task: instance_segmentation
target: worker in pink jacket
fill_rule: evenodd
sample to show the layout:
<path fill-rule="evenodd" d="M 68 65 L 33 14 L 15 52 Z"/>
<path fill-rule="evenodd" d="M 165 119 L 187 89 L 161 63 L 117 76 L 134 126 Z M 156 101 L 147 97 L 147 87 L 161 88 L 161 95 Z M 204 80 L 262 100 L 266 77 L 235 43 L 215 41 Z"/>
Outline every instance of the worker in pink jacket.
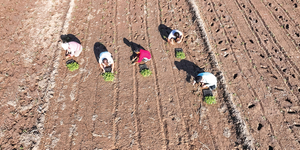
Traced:
<path fill-rule="evenodd" d="M 69 41 L 71 42 L 62 43 L 62 46 L 65 51 L 66 49 L 66 58 L 73 57 L 73 56 L 78 57 L 82 51 L 82 46 L 78 43 L 73 41 Z"/>
<path fill-rule="evenodd" d="M 151 57 L 151 55 L 149 51 L 141 49 L 134 49 L 134 53 L 138 55 L 134 58 L 133 59 L 132 63 L 133 65 L 137 63 L 145 63 L 149 61 L 150 61 Z"/>

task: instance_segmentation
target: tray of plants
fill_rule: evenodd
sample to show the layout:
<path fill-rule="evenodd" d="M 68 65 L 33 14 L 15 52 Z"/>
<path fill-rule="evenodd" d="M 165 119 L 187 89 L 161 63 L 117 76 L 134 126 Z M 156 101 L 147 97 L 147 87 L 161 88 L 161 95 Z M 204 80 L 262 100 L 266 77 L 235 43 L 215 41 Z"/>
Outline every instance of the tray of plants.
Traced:
<path fill-rule="evenodd" d="M 111 72 L 112 70 L 113 69 L 109 66 L 110 67 L 106 67 L 104 68 L 105 72 Z"/>
<path fill-rule="evenodd" d="M 209 89 L 204 89 L 202 90 L 203 94 L 204 97 L 209 96 L 213 96 L 213 94 L 211 90 Z"/>
<path fill-rule="evenodd" d="M 66 61 L 66 65 L 69 70 L 73 72 L 74 71 L 78 69 L 79 68 L 79 64 L 74 60 L 73 59 Z"/>
<path fill-rule="evenodd" d="M 145 69 L 149 69 L 146 64 L 141 64 L 139 65 L 140 71 L 140 72 Z"/>
<path fill-rule="evenodd" d="M 186 58 L 185 54 L 182 49 L 183 48 L 175 48 L 175 57 L 181 59 L 185 59 Z"/>
<path fill-rule="evenodd" d="M 110 72 L 106 72 L 102 74 L 103 77 L 105 81 L 114 81 L 114 77 L 115 78 L 113 73 Z"/>
<path fill-rule="evenodd" d="M 139 66 L 141 75 L 144 77 L 150 76 L 152 73 L 149 69 L 146 64 L 140 64 Z"/>
<path fill-rule="evenodd" d="M 213 95 L 212 91 L 209 89 L 204 89 L 202 90 L 203 94 L 204 101 L 208 104 L 215 104 L 216 102 L 216 100 L 214 96 Z"/>

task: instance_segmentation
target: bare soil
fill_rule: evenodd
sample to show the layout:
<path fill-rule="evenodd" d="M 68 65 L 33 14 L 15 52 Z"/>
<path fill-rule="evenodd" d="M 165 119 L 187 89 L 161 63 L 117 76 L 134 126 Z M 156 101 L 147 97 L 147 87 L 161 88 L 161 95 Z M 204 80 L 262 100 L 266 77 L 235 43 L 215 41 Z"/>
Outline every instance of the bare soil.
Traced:
<path fill-rule="evenodd" d="M 278 0 L 234 0 L 230 1 L 214 0 L 99 0 L 92 1 L 80 0 L 58 1 L 60 0 L 42 1 L 31 0 L 19 1 L 0 2 L 0 50 L 0 149 L 171 149 L 298 149 L 300 145 L 300 118 L 299 114 L 300 84 L 300 64 L 299 60 L 300 32 L 299 2 L 294 0 L 290 1 Z M 60 44 L 61 34 L 73 34 L 79 39 L 83 47 L 82 53 L 75 59 L 80 65 L 78 70 L 71 72 L 66 68 L 66 59 Z M 201 90 L 192 84 L 194 78 L 200 71 L 211 72 L 218 77 L 218 88 L 213 92 L 217 99 L 217 104 L 209 105 L 204 102 Z M 102 43 L 113 56 L 116 66 L 114 82 L 105 82 L 102 77 L 94 47 L 96 42 Z M 142 77 L 138 65 L 132 66 L 130 62 L 132 51 L 128 42 L 136 43 L 152 53 L 152 60 L 146 64 L 153 73 L 150 77 Z M 171 29 L 177 29 L 183 32 L 184 38 L 181 44 L 171 45 L 164 41 Z M 175 48 L 182 48 L 187 58 L 183 60 L 175 58 Z"/>

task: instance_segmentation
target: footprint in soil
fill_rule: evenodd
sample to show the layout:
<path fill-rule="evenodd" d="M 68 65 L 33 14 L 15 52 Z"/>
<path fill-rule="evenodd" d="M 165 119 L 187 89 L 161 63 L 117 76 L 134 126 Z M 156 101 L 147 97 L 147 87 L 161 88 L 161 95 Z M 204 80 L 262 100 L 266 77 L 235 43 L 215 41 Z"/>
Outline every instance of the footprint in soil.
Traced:
<path fill-rule="evenodd" d="M 257 128 L 259 132 L 262 128 L 263 126 L 260 122 L 258 125 L 258 128 Z"/>
<path fill-rule="evenodd" d="M 297 8 L 297 4 L 293 4 L 294 8 Z"/>
<path fill-rule="evenodd" d="M 271 6 L 272 8 L 272 4 L 271 3 L 268 4 L 270 8 Z"/>

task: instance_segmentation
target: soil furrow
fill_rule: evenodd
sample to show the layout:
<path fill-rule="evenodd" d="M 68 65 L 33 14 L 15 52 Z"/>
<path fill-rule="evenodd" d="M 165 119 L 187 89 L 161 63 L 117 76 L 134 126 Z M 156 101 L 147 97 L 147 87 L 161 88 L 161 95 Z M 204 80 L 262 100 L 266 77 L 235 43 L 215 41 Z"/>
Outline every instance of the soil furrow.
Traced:
<path fill-rule="evenodd" d="M 200 68 L 193 63 L 195 62 L 190 62 L 189 49 L 193 49 L 194 52 L 197 48 L 193 46 L 189 47 L 187 43 L 194 44 L 193 41 L 199 41 L 198 37 L 194 32 L 190 33 L 190 31 L 194 31 L 197 24 L 192 23 L 191 20 L 192 17 L 190 13 L 184 13 L 189 10 L 183 10 L 182 8 L 188 7 L 185 1 L 178 1 L 174 3 L 162 1 L 160 5 L 161 18 L 160 21 L 162 29 L 159 29 L 161 34 L 165 32 L 163 26 L 166 25 L 174 29 L 178 29 L 183 32 L 185 37 L 192 37 L 183 40 L 182 44 L 174 46 L 166 46 L 162 44 L 158 49 L 164 49 L 159 51 L 163 54 L 161 54 L 161 60 L 167 61 L 164 64 L 170 64 L 172 68 L 159 71 L 160 72 L 168 72 L 168 74 L 172 74 L 173 79 L 169 78 L 168 79 L 164 78 L 168 83 L 173 82 L 173 87 L 168 87 L 167 85 L 162 85 L 162 89 L 169 89 L 175 91 L 176 95 L 171 97 L 162 104 L 168 106 L 169 104 L 165 102 L 170 101 L 171 104 L 176 103 L 177 107 L 173 108 L 169 106 L 167 108 L 163 113 L 166 114 L 172 118 L 172 121 L 167 121 L 167 124 L 174 126 L 173 120 L 180 121 L 182 122 L 182 125 L 178 124 L 178 129 L 181 126 L 186 133 L 173 140 L 174 136 L 172 134 L 178 135 L 178 131 L 174 132 L 170 126 L 171 131 L 168 130 L 170 137 L 170 145 L 174 146 L 173 142 L 174 143 L 182 144 L 182 142 L 186 144 L 191 148 L 196 148 L 205 147 L 206 143 L 210 148 L 214 142 L 210 141 L 205 137 L 211 136 L 210 132 L 206 133 L 207 132 L 209 123 L 206 122 L 210 119 L 202 117 L 201 119 L 205 121 L 203 127 L 193 118 L 197 116 L 197 114 L 200 101 L 198 97 L 190 92 L 184 92 L 187 90 L 193 91 L 191 84 L 191 76 L 194 76 Z M 183 49 L 187 56 L 186 60 L 177 61 L 180 59 L 174 59 L 175 56 L 174 49 L 179 47 L 183 48 Z M 196 58 L 199 62 L 206 63 L 210 63 L 205 60 L 202 61 L 203 55 Z M 182 109 L 186 107 L 191 107 L 194 109 Z M 169 35 L 161 35 L 163 39 Z M 205 143 L 205 144 L 199 144 L 199 140 Z M 181 70 L 186 71 L 187 74 L 179 72 L 183 72 Z M 167 60 L 163 56 L 167 54 Z M 178 116 L 180 116 L 181 120 L 177 120 Z M 192 25 L 187 26 L 186 22 Z M 173 71 L 177 68 L 179 71 Z M 184 81 L 185 77 L 188 82 Z M 206 114 L 202 114 L 203 116 L 207 116 Z M 165 17 L 170 15 L 172 17 Z M 203 49 L 202 45 L 200 49 Z M 177 77 L 179 73 L 179 79 Z M 175 26 L 178 28 L 173 28 Z M 165 86 L 168 88 L 163 88 Z"/>
<path fill-rule="evenodd" d="M 275 21 L 276 23 L 272 23 L 274 22 L 273 21 L 269 21 L 271 23 L 268 23 L 268 18 L 263 20 L 267 21 L 265 22 L 271 25 L 267 27 L 271 30 L 275 32 L 271 33 L 275 36 L 274 38 L 275 43 L 279 43 L 284 46 L 281 46 L 279 45 L 283 52 L 290 60 L 291 58 L 291 63 L 295 68 L 298 74 L 298 78 L 299 76 L 299 72 L 300 72 L 298 67 L 299 65 L 296 60 L 295 62 L 295 57 L 297 60 L 300 56 L 299 55 L 299 51 L 296 42 L 299 42 L 299 37 L 295 42 L 295 37 L 294 39 L 292 35 L 296 33 L 295 32 L 295 29 L 297 33 L 297 29 L 296 26 L 291 18 L 288 18 L 288 17 L 284 11 L 281 8 L 279 11 L 277 7 L 274 8 L 275 12 L 270 9 L 270 8 L 272 5 L 268 7 L 267 3 L 261 2 L 269 11 L 271 15 Z M 293 48 L 298 50 L 295 53 L 293 50 L 289 50 L 292 49 L 289 47 L 295 47 Z M 279 29 L 278 25 L 282 28 Z M 278 26 L 275 26 L 277 22 Z M 294 33 L 290 31 L 293 30 L 294 32 Z M 278 15 L 279 20 L 276 15 Z M 272 29 L 272 28 L 276 28 L 277 29 Z M 282 35 L 280 36 L 276 36 L 277 35 Z M 284 35 L 286 36 L 281 36 Z M 281 9 L 281 13 L 280 11 Z"/>
<path fill-rule="evenodd" d="M 148 67 L 152 71 L 152 75 L 146 78 L 141 76 L 142 75 L 137 75 L 137 79 L 139 86 L 138 98 L 139 100 L 139 115 L 141 116 L 145 115 L 149 118 L 140 118 L 139 123 L 142 132 L 141 133 L 141 149 L 167 149 L 166 137 L 166 133 L 165 126 L 161 113 L 161 105 L 160 101 L 161 101 L 160 91 L 159 87 L 157 83 L 157 70 L 155 64 L 156 57 L 154 57 L 152 48 L 150 45 L 148 34 L 148 29 L 152 28 L 152 26 L 148 24 L 148 20 L 147 19 L 148 15 L 147 0 L 144 0 L 139 3 L 137 2 L 135 6 L 137 9 L 134 14 L 139 14 L 141 15 L 136 15 L 132 21 L 140 24 L 136 27 L 133 23 L 132 29 L 134 37 L 133 41 L 140 45 L 150 52 L 152 56 L 151 61 L 147 63 Z M 143 142 L 149 140 L 153 143 L 157 143 L 159 145 L 150 145 Z M 142 94 L 148 96 L 142 96 L 141 92 Z M 149 129 L 150 126 L 153 129 Z M 156 132 L 156 134 L 153 133 Z"/>
<path fill-rule="evenodd" d="M 55 77 L 58 73 L 59 65 L 61 56 L 59 55 L 61 54 L 60 47 L 59 43 L 57 43 L 56 48 L 56 50 L 53 56 L 53 64 L 52 69 L 50 72 L 51 75 L 50 76 L 48 79 L 47 92 L 43 92 L 49 95 L 48 91 L 49 92 L 51 93 L 56 90 L 54 88 L 56 84 L 56 80 Z M 43 138 L 41 139 L 41 143 L 37 142 L 37 143 L 41 145 L 36 145 L 42 148 L 55 147 L 56 145 L 56 143 L 49 140 L 50 139 L 52 140 L 57 138 L 52 134 L 55 133 L 55 127 L 53 127 L 50 129 L 51 134 L 49 133 L 47 133 L 47 129 L 51 120 L 52 119 L 54 119 L 55 122 L 57 118 L 53 118 L 41 119 L 42 118 L 46 116 L 41 116 L 38 120 L 47 120 L 47 121 L 44 127 L 42 127 L 44 131 L 39 131 L 43 134 Z M 74 1 L 70 0 L 68 3 L 69 8 L 67 9 L 61 29 L 60 33 L 65 33 L 68 29 L 68 23 L 70 22 L 71 14 L 73 10 L 74 5 Z M 50 99 L 53 97 L 53 93 L 51 97 L 47 96 L 45 96 L 45 100 L 48 101 L 49 112 L 50 115 L 51 113 L 51 106 L 55 104 L 52 104 L 50 103 Z M 54 111 L 52 112 L 57 112 L 54 108 Z M 60 135 L 58 135 L 58 139 L 59 137 L 60 139 Z M 48 138 L 47 136 L 50 134 L 50 135 Z M 51 131 L 52 128 L 53 131 Z M 42 106 L 44 105 L 39 105 Z"/>
<path fill-rule="evenodd" d="M 143 132 L 142 128 L 140 124 L 139 111 L 139 83 L 137 77 L 137 70 L 135 66 L 133 68 L 133 81 L 134 91 L 133 95 L 134 99 L 134 110 L 133 114 L 135 119 L 135 126 L 136 130 L 135 137 L 136 140 L 138 145 L 138 149 L 142 149 L 141 140 L 141 133 Z M 135 19 L 131 17 L 130 20 L 130 39 L 132 43 L 134 38 L 135 40 L 137 37 L 137 30 L 133 36 L 134 29 L 139 27 L 134 27 L 132 24 L 137 22 L 136 18 Z M 135 8 L 137 4 L 136 2 L 131 5 L 134 9 Z M 135 14 L 134 12 L 135 17 L 137 17 L 136 11 Z M 133 13 L 132 14 L 130 10 L 130 15 L 132 15 Z M 139 7 L 143 8 L 142 5 Z M 130 48 L 133 48 L 133 45 L 131 45 L 132 47 Z M 136 43 L 134 44 L 138 44 L 140 43 Z M 130 6 L 129 8 L 131 9 Z M 143 10 L 142 8 L 141 10 Z"/>
<path fill-rule="evenodd" d="M 290 70 L 290 75 L 288 75 L 293 77 L 291 78 L 287 78 L 292 81 L 290 81 L 291 86 L 291 90 L 298 92 L 295 87 L 297 87 L 298 86 L 291 84 L 298 81 L 293 75 L 294 74 L 298 74 L 298 78 L 299 76 L 299 70 L 297 66 L 294 63 L 298 61 L 294 61 L 290 60 L 294 58 L 289 55 L 296 55 L 294 54 L 290 53 L 287 56 L 286 51 L 290 49 L 288 48 L 283 48 L 281 44 L 280 42 L 279 44 L 275 37 L 275 36 L 274 32 L 273 34 L 270 30 L 274 23 L 269 23 L 269 26 L 267 26 L 265 22 L 268 21 L 270 21 L 270 19 L 262 18 L 262 17 L 259 12 L 258 12 L 250 0 L 246 2 L 250 4 L 249 5 L 256 11 L 254 11 L 257 16 L 262 24 L 264 29 L 268 33 L 269 33 L 271 41 L 273 42 L 274 46 L 274 48 L 279 49 L 280 53 L 284 56 L 284 60 L 285 58 L 290 66 L 291 66 L 289 72 Z M 281 30 L 278 30 L 274 29 L 273 32 L 280 31 Z M 276 34 L 279 37 L 283 37 L 278 35 L 282 35 L 280 34 Z M 300 94 L 300 93 L 298 94 L 296 93 L 297 97 Z M 282 68 L 283 70 L 288 68 Z M 282 43 L 285 44 L 287 43 Z M 282 40 L 281 42 L 283 42 Z M 289 73 L 288 71 L 287 73 Z M 266 20 L 263 20 L 264 19 Z"/>
<path fill-rule="evenodd" d="M 250 89 L 256 98 L 261 99 L 264 97 L 265 101 L 266 100 L 265 93 L 257 93 L 255 89 L 251 88 L 252 86 L 253 88 L 253 84 L 252 85 L 250 80 L 248 80 L 248 79 L 244 73 L 246 71 L 247 73 L 247 70 L 242 69 L 242 66 L 249 66 L 251 69 L 251 61 L 248 65 L 244 63 L 249 61 L 245 61 L 246 59 L 250 59 L 248 58 L 241 58 L 241 60 L 239 60 L 239 57 L 243 54 L 239 55 L 235 55 L 238 54 L 239 54 L 239 52 L 235 53 L 234 51 L 233 53 L 233 49 L 232 47 L 238 47 L 238 45 L 234 45 L 234 43 L 233 42 L 231 47 L 231 43 L 229 46 L 230 47 L 229 49 L 231 50 L 237 65 L 240 71 L 241 70 L 242 77 L 246 80 L 246 84 L 251 86 L 250 87 L 249 89 Z M 261 101 L 259 99 L 259 102 L 258 102 L 261 108 L 261 115 L 264 116 L 265 116 L 265 113 L 264 108 Z M 230 41 L 229 37 L 226 35 L 228 34 L 225 28 L 224 29 L 223 33 L 226 38 L 225 42 Z M 212 6 L 212 11 L 216 13 L 217 18 L 222 18 L 215 12 L 217 12 L 213 4 Z M 271 123 L 268 120 L 268 118 L 265 118 L 266 121 L 270 126 L 272 133 L 274 134 Z M 220 25 L 224 27 L 226 25 L 220 20 Z M 266 87 L 266 85 L 257 85 L 260 87 Z M 215 6 L 221 6 L 221 4 L 219 1 L 218 4 Z M 228 21 L 228 23 L 225 24 L 230 24 Z M 214 4 L 216 3 L 211 3 Z M 260 75 L 259 72 L 258 74 Z M 269 99 L 270 101 L 270 96 Z M 225 21 L 227 22 L 227 20 Z M 243 43 L 242 45 L 244 45 Z M 245 49 L 244 51 L 246 51 Z M 257 76 L 256 74 L 255 76 Z M 251 82 L 253 83 L 253 81 Z M 259 91 L 261 91 L 260 89 Z M 225 15 L 226 17 L 226 14 Z"/>
<path fill-rule="evenodd" d="M 257 95 L 260 94 L 256 92 L 255 89 L 251 88 L 253 86 L 249 80 L 248 79 L 243 72 L 242 66 L 248 66 L 252 67 L 250 62 L 250 65 L 243 64 L 243 62 L 249 62 L 247 61 L 243 61 L 250 58 L 241 58 L 241 61 L 238 59 L 236 54 L 240 54 L 238 53 L 234 53 L 233 51 L 232 54 L 234 55 L 234 59 L 238 62 L 235 64 L 237 64 L 242 73 L 241 73 L 245 80 L 247 85 L 250 85 L 250 88 L 249 89 L 251 90 L 255 97 L 259 98 L 257 99 L 263 99 L 263 96 L 265 96 L 265 93 L 261 93 L 264 95 Z M 265 113 L 264 108 L 261 101 L 259 100 L 259 102 L 258 102 L 261 108 L 261 115 L 264 116 L 265 116 Z M 272 134 L 274 134 L 273 127 L 272 129 L 272 125 L 268 120 L 268 118 L 265 118 L 266 122 L 270 125 L 270 127 Z M 225 37 L 226 35 L 226 40 L 229 41 L 230 41 L 227 35 L 227 32 L 225 28 L 224 29 L 223 33 Z M 214 9 L 214 5 L 212 5 L 213 9 L 212 9 L 215 13 L 217 17 L 218 18 L 222 18 L 217 14 L 215 7 Z M 231 43 L 233 44 L 231 47 L 231 45 L 229 46 L 232 52 L 232 50 L 232 46 L 236 47 L 238 47 L 238 45 L 234 45 L 234 44 L 235 43 Z M 225 26 L 225 24 L 220 20 L 220 22 L 221 26 Z M 217 2 L 217 6 L 221 6 L 221 3 L 219 2 Z M 257 85 L 260 87 L 266 87 L 266 85 Z M 269 100 L 271 100 L 270 98 L 269 96 Z M 279 145 L 281 145 L 280 143 L 279 141 Z M 225 13 L 224 15 L 226 15 Z M 228 23 L 229 25 L 229 22 Z M 266 101 L 266 98 L 265 99 Z"/>
<path fill-rule="evenodd" d="M 117 50 L 119 58 L 119 65 L 118 69 L 119 79 L 119 88 L 118 103 L 118 107 L 116 119 L 121 119 L 116 124 L 117 129 L 116 138 L 116 148 L 121 149 L 128 149 L 132 148 L 135 149 L 139 149 L 140 145 L 139 140 L 139 130 L 136 125 L 137 116 L 135 114 L 135 107 L 134 107 L 136 99 L 135 84 L 135 79 L 134 75 L 135 73 L 134 68 L 129 65 L 130 59 L 129 59 L 131 52 L 130 48 L 125 44 L 123 39 L 127 39 L 130 40 L 131 31 L 130 22 L 131 24 L 130 18 L 131 2 L 123 1 L 118 1 L 117 6 L 118 12 L 116 18 L 117 18 L 116 22 L 117 32 L 118 35 L 116 40 L 119 46 L 117 46 Z"/>
<path fill-rule="evenodd" d="M 262 104 L 262 103 L 261 102 L 261 104 Z"/>
<path fill-rule="evenodd" d="M 114 85 L 114 101 L 113 116 L 113 132 L 114 148 L 116 148 L 116 144 L 117 140 L 116 141 L 117 129 L 116 118 L 117 114 L 119 97 L 119 75 L 120 74 L 115 74 L 115 79 L 116 81 Z M 117 23 L 118 5 L 118 1 L 115 1 L 114 4 L 115 4 L 114 9 L 114 43 L 114 47 L 113 45 L 114 51 L 114 55 L 116 58 L 114 64 L 115 62 L 116 68 L 115 70 L 120 70 L 118 69 L 119 65 L 119 55 L 117 46 L 119 43 L 117 38 L 118 36 L 117 27 Z M 118 73 L 118 71 L 116 72 Z"/>
<path fill-rule="evenodd" d="M 299 24 L 300 20 L 298 16 L 299 12 L 300 13 L 299 9 L 300 7 L 297 6 L 299 6 L 299 2 L 298 1 L 294 1 L 290 0 L 290 1 L 281 2 L 281 3 L 276 0 L 273 1 L 277 4 L 277 6 L 283 10 L 285 14 L 287 14 L 288 17 L 295 23 L 295 27 L 299 30 L 300 30 Z M 267 5 L 269 5 L 273 6 L 274 4 L 275 3 L 270 3 Z"/>
<path fill-rule="evenodd" d="M 271 56 L 273 55 L 274 57 L 274 53 L 270 51 L 270 52 L 265 48 L 267 48 L 264 44 L 263 46 L 264 42 L 266 45 L 268 42 L 268 40 L 267 39 L 261 40 L 261 39 L 257 33 L 255 31 L 253 27 L 249 21 L 244 17 L 245 20 L 247 24 L 252 31 L 253 34 L 256 38 L 259 45 L 263 50 L 265 53 L 265 55 L 260 56 L 263 57 L 270 56 L 268 57 L 270 61 L 273 66 L 273 68 L 275 68 L 280 75 L 283 80 L 285 81 L 286 79 L 286 78 L 283 71 L 282 72 L 281 68 L 286 68 L 284 67 L 279 67 L 275 61 Z M 237 3 L 237 5 L 243 13 L 244 12 L 246 11 L 242 11 L 242 9 Z M 290 88 L 289 84 L 285 83 L 287 82 L 284 82 L 287 87 Z M 276 54 L 278 51 L 276 48 L 275 50 Z M 280 60 L 282 61 L 282 59 L 280 56 L 279 59 Z M 249 12 L 253 10 L 249 9 Z M 244 15 L 245 16 L 246 16 L 245 12 Z M 255 22 L 257 21 L 255 20 L 254 20 Z M 274 48 L 275 47 L 271 48 L 274 49 Z M 277 57 L 276 57 L 277 59 L 279 58 Z"/>
<path fill-rule="evenodd" d="M 243 145 L 243 147 L 253 147 L 253 142 L 254 142 L 251 136 L 248 132 L 245 123 L 236 107 L 235 100 L 234 102 L 235 98 L 228 95 L 228 93 L 224 90 L 223 96 L 226 103 L 226 105 L 229 111 L 230 116 L 236 128 L 237 139 L 238 137 L 237 143 Z M 232 56 L 229 55 L 227 59 L 222 58 L 218 54 L 217 56 L 211 55 L 211 56 L 215 63 L 217 68 L 219 64 L 229 64 L 233 62 L 227 62 Z M 204 28 L 208 29 L 208 25 L 203 24 L 203 21 L 201 20 L 199 12 L 196 13 L 197 16 L 197 20 L 195 21 L 198 21 L 199 27 L 202 31 L 206 31 L 205 30 Z M 221 80 L 221 81 L 220 85 L 221 89 L 225 89 L 225 80 L 219 73 L 218 79 Z M 225 76 L 229 76 L 226 74 L 232 74 L 230 73 L 231 71 L 233 75 L 237 72 L 231 69 L 234 69 L 232 68 L 228 68 L 225 73 L 226 73 Z M 194 1 L 190 1 L 192 9 L 193 9 L 196 5 Z M 207 48 L 208 47 L 210 51 L 216 50 L 209 45 L 211 44 L 207 44 Z M 216 63 L 219 61 L 215 61 L 214 57 L 218 57 L 217 58 L 222 60 L 222 62 Z M 204 32 L 203 32 L 203 36 L 205 36 L 205 40 L 207 36 Z M 214 5 L 215 4 L 207 3 L 210 5 Z M 206 44 L 208 41 L 206 39 Z M 216 31 L 219 32 L 219 29 Z M 198 7 L 197 9 L 194 11 L 197 11 Z M 204 14 L 203 14 L 201 15 L 206 15 Z M 234 92 L 233 95 L 235 95 Z"/>
<path fill-rule="evenodd" d="M 272 98 L 281 97 L 279 96 L 283 94 L 281 93 L 274 93 L 273 91 L 272 96 Z M 278 103 L 277 102 L 278 107 L 276 108 L 281 109 L 284 108 Z M 268 87 L 268 89 L 271 84 L 269 83 L 272 83 L 272 81 L 268 83 L 266 83 Z M 245 42 L 245 39 L 244 41 L 241 33 L 240 36 L 243 42 Z M 249 52 L 248 51 L 248 56 L 249 56 L 252 61 L 254 59 L 251 59 L 251 56 Z M 285 120 L 286 118 L 284 114 L 283 115 L 283 119 Z M 246 39 L 251 39 L 250 37 L 246 37 Z M 235 22 L 234 25 L 235 26 L 237 26 L 238 27 Z M 246 29 L 241 29 L 244 31 L 246 31 Z M 266 64 L 266 66 L 271 66 L 268 64 Z M 260 105 L 262 105 L 261 101 L 260 100 Z M 225 7 L 225 9 L 227 13 L 227 9 Z M 246 45 L 244 45 L 244 46 L 246 50 Z M 255 59 L 256 61 L 260 59 Z M 273 72 L 277 72 L 275 71 L 270 71 Z M 264 75 L 260 73 L 262 76 Z M 238 31 L 239 33 L 241 32 L 239 31 Z M 229 17 L 232 18 L 234 17 Z M 277 76 L 276 73 L 275 75 Z M 240 21 L 239 23 L 241 23 Z M 249 47 L 248 45 L 247 47 Z M 254 105 L 253 103 L 252 105 Z M 276 107 L 275 105 L 274 107 Z"/>
<path fill-rule="evenodd" d="M 84 145 L 88 149 L 110 149 L 114 148 L 114 144 L 115 142 L 114 138 L 115 132 L 114 133 L 115 115 L 115 109 L 116 99 L 117 93 L 115 88 L 118 81 L 118 76 L 115 76 L 115 82 L 105 82 L 101 75 L 101 70 L 98 63 L 99 56 L 99 52 L 95 51 L 94 47 L 98 41 L 112 54 L 115 64 L 118 58 L 114 52 L 115 43 L 114 32 L 114 25 L 115 27 L 114 18 L 115 5 L 114 1 L 100 1 L 90 3 L 89 10 L 94 13 L 88 17 L 91 18 L 91 24 L 95 32 L 91 33 L 90 37 L 90 41 L 89 45 L 91 46 L 90 50 L 93 50 L 94 48 L 94 53 L 91 51 L 88 53 L 91 54 L 87 57 L 91 59 L 89 66 L 94 68 L 88 70 L 95 70 L 95 74 L 91 76 L 97 76 L 99 82 L 98 87 L 96 98 L 96 108 L 94 113 L 89 115 L 87 119 L 91 119 L 94 123 L 95 128 L 93 130 L 89 129 L 87 130 L 92 133 L 86 135 L 89 138 L 85 139 Z M 94 7 L 98 5 L 100 3 L 99 9 L 95 11 Z M 93 141 L 88 140 L 92 137 Z M 119 66 L 115 65 L 116 69 Z M 95 88 L 93 85 L 91 88 Z M 84 95 L 89 95 L 87 94 L 81 94 Z M 90 81 L 86 83 L 91 83 Z M 85 87 L 89 87 L 88 85 Z M 85 91 L 88 92 L 89 90 Z"/>
<path fill-rule="evenodd" d="M 157 84 L 159 91 L 160 99 L 158 103 L 161 108 L 160 113 L 163 117 L 164 123 L 166 140 L 168 149 L 173 149 L 176 147 L 182 149 L 187 149 L 189 144 L 189 135 L 187 126 L 185 124 L 185 120 L 183 116 L 179 101 L 177 86 L 176 87 L 175 78 L 173 64 L 169 57 L 175 57 L 172 55 L 168 55 L 165 48 L 163 39 L 159 39 L 163 42 L 152 42 L 157 40 L 158 37 L 160 37 L 159 29 L 161 25 L 161 16 L 163 11 L 160 5 L 163 5 L 163 7 L 170 6 L 170 4 L 161 3 L 159 0 L 154 2 L 147 2 L 147 8 L 157 8 L 152 11 L 148 11 L 147 23 L 151 22 L 151 26 L 149 26 L 148 31 L 148 39 L 152 50 L 152 54 L 155 59 L 156 76 Z M 171 84 L 172 86 L 162 83 L 164 82 Z M 171 95 L 169 94 L 175 92 L 175 95 Z"/>

